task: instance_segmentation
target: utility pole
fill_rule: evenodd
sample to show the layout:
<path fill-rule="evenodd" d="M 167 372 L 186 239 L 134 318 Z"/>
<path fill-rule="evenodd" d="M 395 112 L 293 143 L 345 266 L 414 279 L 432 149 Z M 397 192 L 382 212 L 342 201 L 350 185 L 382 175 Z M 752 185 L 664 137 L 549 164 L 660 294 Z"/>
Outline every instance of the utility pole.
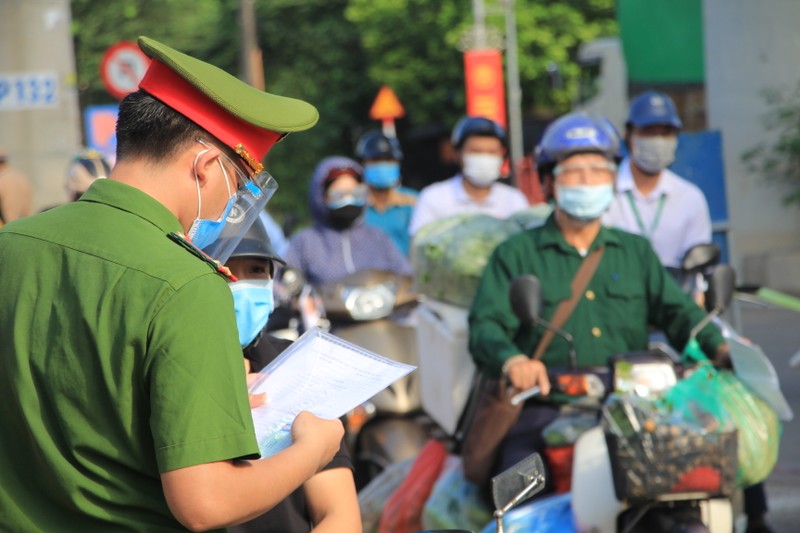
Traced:
<path fill-rule="evenodd" d="M 240 66 L 241 78 L 249 84 L 264 91 L 265 87 L 263 64 L 261 51 L 258 46 L 256 26 L 256 18 L 254 4 L 254 0 L 240 0 L 239 5 L 239 20 L 241 31 L 240 58 Z"/>
<path fill-rule="evenodd" d="M 506 36 L 506 57 L 508 112 L 511 168 L 511 178 L 512 184 L 516 185 L 515 165 L 524 157 L 523 136 L 521 109 L 521 92 L 519 76 L 517 35 L 515 11 L 515 0 L 504 0 L 505 8 Z"/>
<path fill-rule="evenodd" d="M 63 177 L 66 166 L 81 146 L 80 112 L 76 82 L 76 70 L 71 29 L 71 8 L 69 0 L 0 0 L 0 144 L 7 150 L 10 162 L 29 178 L 34 188 L 33 211 L 66 201 L 63 185 Z"/>
<path fill-rule="evenodd" d="M 486 13 L 484 0 L 472 0 L 474 27 L 475 32 L 474 35 L 475 40 L 474 45 L 474 49 L 483 49 L 487 48 L 486 27 L 485 23 Z"/>

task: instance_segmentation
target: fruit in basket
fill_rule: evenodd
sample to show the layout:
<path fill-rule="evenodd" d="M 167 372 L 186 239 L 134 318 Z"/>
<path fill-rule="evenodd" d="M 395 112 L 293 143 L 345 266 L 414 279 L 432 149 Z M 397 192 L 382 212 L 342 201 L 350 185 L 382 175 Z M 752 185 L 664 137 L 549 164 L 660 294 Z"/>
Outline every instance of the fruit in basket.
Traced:
<path fill-rule="evenodd" d="M 671 489 L 672 492 L 715 492 L 719 491 L 722 485 L 722 476 L 718 470 L 709 466 L 698 466 L 681 475 L 678 481 Z"/>

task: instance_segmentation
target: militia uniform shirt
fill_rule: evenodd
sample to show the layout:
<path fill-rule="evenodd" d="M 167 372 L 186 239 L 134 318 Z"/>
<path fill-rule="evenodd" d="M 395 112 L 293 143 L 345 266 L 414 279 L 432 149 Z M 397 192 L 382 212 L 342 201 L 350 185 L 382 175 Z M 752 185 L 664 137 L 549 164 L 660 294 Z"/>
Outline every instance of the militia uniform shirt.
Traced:
<path fill-rule="evenodd" d="M 648 342 L 648 324 L 664 330 L 673 346 L 680 350 L 688 340 L 692 328 L 703 319 L 704 313 L 678 286 L 662 266 L 646 238 L 603 226 L 586 254 L 603 245 L 605 249 L 601 262 L 563 329 L 572 334 L 579 367 L 606 366 L 610 356 L 632 351 L 646 350 Z M 571 283 L 583 259 L 577 250 L 567 243 L 552 214 L 544 226 L 513 235 L 495 249 L 483 273 L 469 315 L 469 343 L 471 353 L 481 371 L 491 376 L 499 376 L 505 361 L 517 354 L 532 355 L 544 331 L 541 327 L 523 327 L 512 311 L 509 301 L 510 282 L 518 275 L 533 274 L 541 281 L 541 317 L 550 322 L 557 305 L 571 296 Z M 565 340 L 556 335 L 541 359 L 550 368 L 569 368 L 568 346 Z M 700 332 L 698 339 L 705 352 L 713 356 L 723 339 L 717 327 L 709 325 Z"/>
<path fill-rule="evenodd" d="M 179 222 L 162 204 L 135 188 L 112 180 L 97 180 L 81 200 L 10 224 L 0 231 L 0 379 L 0 531 L 160 531 L 185 530 L 168 509 L 159 475 L 173 469 L 241 457 L 257 457 L 257 447 L 248 400 L 231 294 L 224 279 L 210 265 L 169 238 L 169 233 L 182 231 Z"/>

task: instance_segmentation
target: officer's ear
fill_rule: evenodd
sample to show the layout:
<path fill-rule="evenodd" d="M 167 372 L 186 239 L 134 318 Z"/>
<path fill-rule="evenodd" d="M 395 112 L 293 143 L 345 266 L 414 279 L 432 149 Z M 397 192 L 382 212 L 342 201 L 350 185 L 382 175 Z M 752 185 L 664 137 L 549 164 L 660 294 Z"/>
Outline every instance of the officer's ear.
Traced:
<path fill-rule="evenodd" d="M 219 179 L 217 176 L 223 171 L 221 169 L 222 153 L 220 149 L 210 145 L 202 145 L 198 143 L 195 149 L 196 154 L 194 158 L 193 166 L 192 179 L 196 177 L 201 189 L 205 188 L 209 181 Z"/>

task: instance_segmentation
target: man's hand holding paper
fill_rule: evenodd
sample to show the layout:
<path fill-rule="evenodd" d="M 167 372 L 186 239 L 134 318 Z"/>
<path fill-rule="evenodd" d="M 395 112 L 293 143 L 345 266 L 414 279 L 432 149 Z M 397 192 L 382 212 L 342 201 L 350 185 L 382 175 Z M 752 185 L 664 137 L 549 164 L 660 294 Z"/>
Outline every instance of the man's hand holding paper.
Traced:
<path fill-rule="evenodd" d="M 270 456 L 285 448 L 297 437 L 296 419 L 302 411 L 307 411 L 316 416 L 341 426 L 337 419 L 376 394 L 391 383 L 413 371 L 415 367 L 393 361 L 363 349 L 314 327 L 303 335 L 260 373 L 250 388 L 251 395 L 265 393 L 270 401 L 252 410 L 257 439 L 262 457 Z"/>

